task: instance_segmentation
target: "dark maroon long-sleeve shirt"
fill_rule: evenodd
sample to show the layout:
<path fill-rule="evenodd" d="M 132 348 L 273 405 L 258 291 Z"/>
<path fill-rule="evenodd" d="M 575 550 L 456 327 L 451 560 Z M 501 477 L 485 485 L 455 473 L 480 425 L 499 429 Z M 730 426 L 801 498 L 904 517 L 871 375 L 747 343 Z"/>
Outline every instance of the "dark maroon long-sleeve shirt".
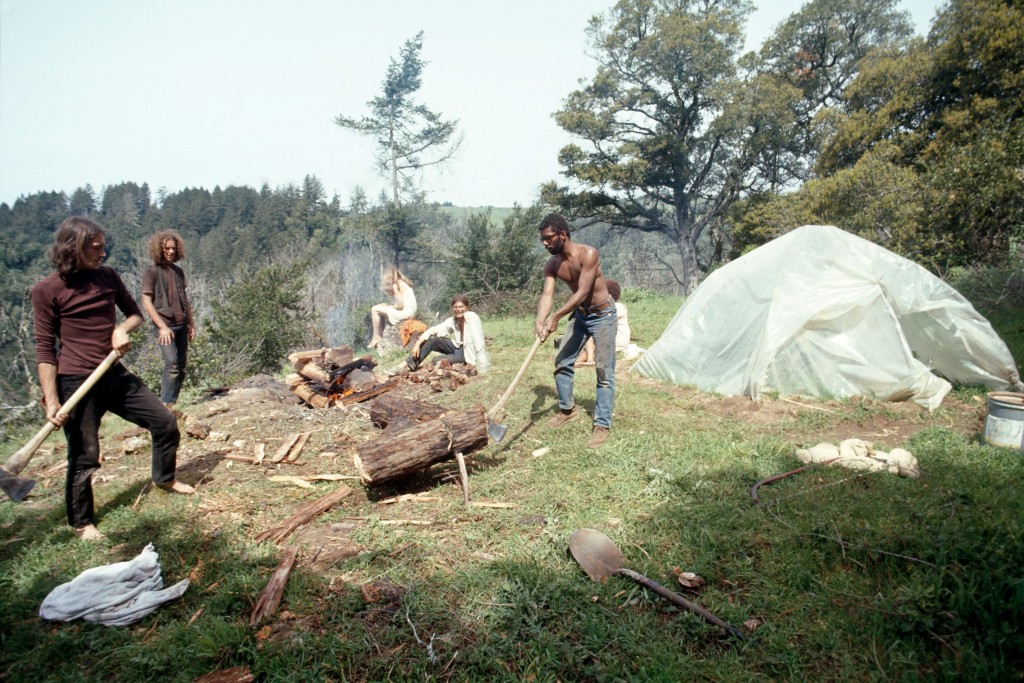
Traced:
<path fill-rule="evenodd" d="M 96 270 L 83 270 L 75 274 L 71 284 L 64 282 L 57 274 L 53 274 L 36 284 L 30 292 L 34 313 L 37 362 L 55 365 L 59 375 L 86 375 L 91 373 L 112 350 L 111 340 L 116 323 L 117 308 L 127 317 L 141 314 L 139 307 L 119 276 L 112 268 L 102 266 Z M 56 347 L 58 339 L 60 343 L 59 354 Z"/>

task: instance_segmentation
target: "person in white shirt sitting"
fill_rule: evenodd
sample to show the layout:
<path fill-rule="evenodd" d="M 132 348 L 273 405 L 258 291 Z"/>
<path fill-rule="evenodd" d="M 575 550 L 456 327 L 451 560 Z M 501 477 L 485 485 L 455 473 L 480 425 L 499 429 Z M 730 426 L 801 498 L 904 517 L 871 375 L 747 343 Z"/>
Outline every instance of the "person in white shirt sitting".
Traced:
<path fill-rule="evenodd" d="M 453 364 L 465 364 L 482 374 L 487 372 L 490 366 L 490 361 L 486 349 L 481 319 L 477 314 L 471 311 L 468 299 L 464 294 L 457 294 L 451 301 L 452 316 L 423 332 L 414 345 L 411 353 L 406 360 L 388 371 L 389 375 L 416 370 L 433 351 L 443 355 L 438 360 L 447 360 Z"/>

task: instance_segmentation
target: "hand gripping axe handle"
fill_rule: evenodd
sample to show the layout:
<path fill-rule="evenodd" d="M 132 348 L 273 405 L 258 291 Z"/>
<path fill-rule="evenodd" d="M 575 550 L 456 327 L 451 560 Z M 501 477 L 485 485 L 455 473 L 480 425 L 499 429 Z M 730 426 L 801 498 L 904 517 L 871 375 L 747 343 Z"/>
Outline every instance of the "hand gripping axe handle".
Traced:
<path fill-rule="evenodd" d="M 31 440 L 11 457 L 0 469 L 0 488 L 14 502 L 21 502 L 35 485 L 36 481 L 17 477 L 31 459 L 39 447 L 56 428 L 54 424 L 48 421 Z M 86 380 L 59 409 L 57 416 L 68 414 L 103 375 L 119 358 L 118 351 L 111 351 L 101 364 L 94 370 Z"/>

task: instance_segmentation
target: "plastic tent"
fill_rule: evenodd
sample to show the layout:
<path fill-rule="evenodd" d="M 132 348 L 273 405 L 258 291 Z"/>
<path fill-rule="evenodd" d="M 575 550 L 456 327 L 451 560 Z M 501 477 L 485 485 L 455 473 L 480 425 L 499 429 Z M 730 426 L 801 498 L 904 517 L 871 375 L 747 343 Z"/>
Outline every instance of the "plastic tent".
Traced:
<path fill-rule="evenodd" d="M 633 368 L 644 375 L 727 395 L 747 395 L 758 401 L 764 391 L 826 397 L 873 396 L 886 400 L 912 400 L 934 410 L 951 388 L 950 382 L 985 385 L 993 389 L 1021 390 L 1020 380 L 1012 355 L 988 322 L 954 289 L 918 265 L 862 238 L 829 226 L 803 226 L 714 271 L 683 304 L 662 335 Z"/>

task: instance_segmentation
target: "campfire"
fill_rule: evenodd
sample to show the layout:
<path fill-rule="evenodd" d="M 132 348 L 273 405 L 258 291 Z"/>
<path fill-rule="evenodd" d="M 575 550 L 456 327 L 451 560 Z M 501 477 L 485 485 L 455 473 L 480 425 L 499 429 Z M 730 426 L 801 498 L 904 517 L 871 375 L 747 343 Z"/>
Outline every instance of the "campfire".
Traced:
<path fill-rule="evenodd" d="M 333 406 L 344 406 L 364 401 L 379 395 L 395 387 L 399 381 L 379 382 L 373 370 L 377 364 L 370 355 L 355 358 L 351 347 L 343 346 L 335 348 L 324 348 L 293 353 L 288 357 L 296 372 L 287 377 L 286 381 L 291 391 L 309 405 L 316 408 L 329 408 Z"/>

